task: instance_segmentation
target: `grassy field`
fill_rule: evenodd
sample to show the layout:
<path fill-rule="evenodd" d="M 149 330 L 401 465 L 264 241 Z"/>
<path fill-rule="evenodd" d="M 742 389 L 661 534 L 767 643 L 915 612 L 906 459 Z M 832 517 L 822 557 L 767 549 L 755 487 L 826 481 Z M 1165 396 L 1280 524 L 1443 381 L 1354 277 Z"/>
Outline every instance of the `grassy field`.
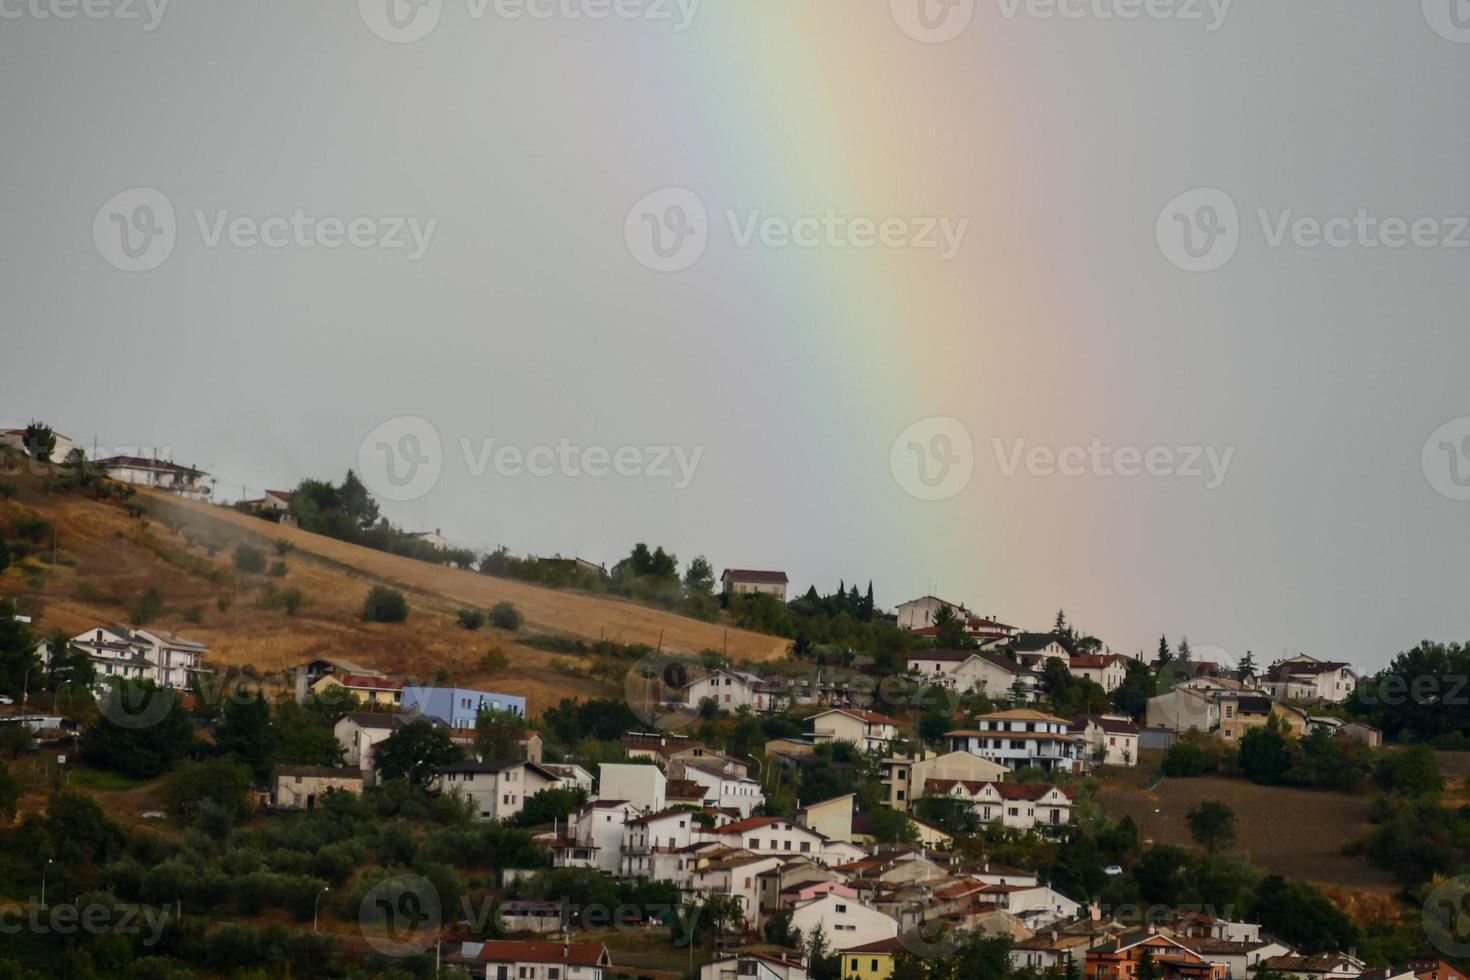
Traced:
<path fill-rule="evenodd" d="M 1231 806 L 1237 815 L 1238 841 L 1235 849 L 1252 863 L 1268 871 L 1331 886 L 1382 893 L 1395 891 L 1394 877 L 1361 859 L 1341 854 L 1344 845 L 1366 834 L 1371 797 L 1283 787 L 1262 786 L 1240 779 L 1213 776 L 1184 779 L 1166 779 L 1147 792 L 1139 784 L 1108 780 L 1099 795 L 1099 802 L 1110 814 L 1131 816 L 1147 841 L 1193 847 L 1184 815 L 1204 800 L 1220 800 Z"/>
<path fill-rule="evenodd" d="M 210 662 L 277 671 L 319 655 L 338 656 L 392 673 L 431 681 L 442 668 L 455 684 L 484 685 L 526 697 L 534 714 L 566 697 L 621 696 L 621 691 L 589 676 L 590 659 L 532 649 L 517 640 L 532 633 L 557 633 L 583 639 L 661 645 L 665 651 L 727 650 L 733 660 L 766 661 L 785 656 L 787 640 L 695 620 L 620 599 L 544 588 L 390 555 L 242 515 L 231 510 L 144 493 L 154 515 L 145 523 L 129 517 L 119 506 L 98 503 L 85 494 L 49 495 L 40 490 L 38 479 L 22 473 L 17 498 L 0 504 L 0 523 L 26 513 L 39 514 L 58 527 L 61 563 L 54 566 L 32 558 L 0 575 L 0 594 L 24 596 L 40 613 L 36 628 L 74 633 L 100 623 L 132 623 L 131 612 L 147 587 L 158 589 L 166 611 L 152 624 L 210 644 Z M 403 590 L 412 610 L 405 624 L 364 623 L 359 619 L 363 600 L 371 587 L 382 582 Z M 285 576 L 236 575 L 230 553 L 236 541 L 249 541 L 266 549 L 274 562 L 276 541 L 288 543 Z M 460 627 L 455 616 L 460 606 L 486 609 L 503 600 L 513 603 L 527 619 L 519 633 Z M 268 587 L 301 590 L 306 602 L 293 616 L 261 602 Z M 492 670 L 481 661 L 495 647 L 505 652 L 510 666 Z"/>

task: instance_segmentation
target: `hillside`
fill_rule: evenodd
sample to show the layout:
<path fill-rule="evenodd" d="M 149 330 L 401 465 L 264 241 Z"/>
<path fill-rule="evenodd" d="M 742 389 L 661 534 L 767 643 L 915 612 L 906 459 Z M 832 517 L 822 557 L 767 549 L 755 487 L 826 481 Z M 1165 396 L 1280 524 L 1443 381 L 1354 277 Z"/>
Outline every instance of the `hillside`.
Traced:
<path fill-rule="evenodd" d="M 1097 802 L 1112 815 L 1132 817 L 1146 842 L 1194 847 L 1185 818 L 1188 811 L 1204 800 L 1220 800 L 1231 806 L 1237 815 L 1237 842 L 1233 850 L 1265 871 L 1307 880 L 1320 885 L 1387 895 L 1397 889 L 1392 874 L 1369 864 L 1363 858 L 1341 854 L 1344 845 L 1363 836 L 1369 830 L 1368 815 L 1373 796 L 1253 784 L 1243 779 L 1212 776 L 1164 780 L 1150 790 L 1141 785 L 1151 767 L 1143 767 L 1124 773 L 1109 769 Z"/>
<path fill-rule="evenodd" d="M 665 650 L 725 649 L 734 660 L 768 660 L 785 656 L 786 640 L 698 621 L 616 598 L 548 589 L 386 554 L 214 507 L 153 493 L 140 494 L 152 512 L 148 520 L 135 519 L 117 504 L 99 502 L 84 494 L 54 495 L 42 491 L 39 478 L 26 473 L 6 478 L 20 487 L 16 498 L 0 503 L 0 521 L 8 525 L 25 513 L 53 522 L 60 538 L 57 566 L 33 558 L 0 576 L 0 594 L 19 596 L 38 613 L 36 629 L 78 632 L 96 623 L 125 622 L 147 587 L 158 588 L 165 610 L 153 624 L 209 643 L 212 663 L 278 670 L 316 655 L 336 655 L 395 674 L 430 678 L 443 666 L 457 684 L 482 684 L 527 697 L 533 714 L 564 697 L 613 696 L 613 689 L 588 675 L 589 661 L 526 647 L 516 638 L 542 633 L 663 646 Z M 371 586 L 382 582 L 403 590 L 412 610 L 405 624 L 366 624 L 359 619 L 363 599 Z M 234 543 L 248 540 L 274 554 L 277 540 L 289 542 L 285 577 L 237 574 L 230 561 Z M 520 633 L 463 629 L 455 618 L 459 607 L 487 608 L 503 600 L 513 603 L 527 619 Z M 260 601 L 269 587 L 301 590 L 307 602 L 293 616 Z M 486 652 L 498 646 L 511 663 L 506 670 L 489 671 L 480 663 Z"/>

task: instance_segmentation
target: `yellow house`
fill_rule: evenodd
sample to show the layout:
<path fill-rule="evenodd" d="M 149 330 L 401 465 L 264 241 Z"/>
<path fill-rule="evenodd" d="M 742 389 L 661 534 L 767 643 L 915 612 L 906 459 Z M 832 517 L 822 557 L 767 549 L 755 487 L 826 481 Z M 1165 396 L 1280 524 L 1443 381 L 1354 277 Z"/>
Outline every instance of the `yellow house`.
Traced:
<path fill-rule="evenodd" d="M 343 689 L 357 698 L 363 706 L 402 706 L 402 681 L 384 677 L 344 673 L 327 673 L 312 686 L 313 692 L 324 699 L 343 697 Z"/>
<path fill-rule="evenodd" d="M 894 971 L 895 956 L 904 949 L 900 938 L 892 938 L 851 948 L 841 952 L 842 980 L 887 980 Z"/>
<path fill-rule="evenodd" d="M 1281 723 L 1283 733 L 1296 738 L 1304 737 L 1307 726 L 1307 715 L 1305 711 L 1272 699 L 1267 695 L 1259 693 L 1221 692 L 1217 697 L 1220 713 L 1220 733 L 1225 742 L 1236 743 L 1251 729 L 1265 726 L 1270 719 L 1275 718 Z"/>

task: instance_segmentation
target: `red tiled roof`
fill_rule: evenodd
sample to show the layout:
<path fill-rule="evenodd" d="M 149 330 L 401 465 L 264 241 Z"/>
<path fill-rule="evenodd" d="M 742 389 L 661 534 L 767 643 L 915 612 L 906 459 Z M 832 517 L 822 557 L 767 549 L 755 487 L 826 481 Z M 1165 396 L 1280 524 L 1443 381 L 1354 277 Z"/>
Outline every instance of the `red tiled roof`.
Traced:
<path fill-rule="evenodd" d="M 330 675 L 343 685 L 350 688 L 361 688 L 381 690 L 401 690 L 403 686 L 402 681 L 379 677 L 347 673 Z"/>
<path fill-rule="evenodd" d="M 785 818 L 768 816 L 752 817 L 738 821 L 716 828 L 719 833 L 743 833 L 749 830 L 758 829 L 776 823 L 785 822 Z"/>
<path fill-rule="evenodd" d="M 606 946 L 600 943 L 567 943 L 528 941 L 489 941 L 484 944 L 479 959 L 486 962 L 571 964 L 581 966 L 595 966 L 605 963 L 608 956 Z"/>

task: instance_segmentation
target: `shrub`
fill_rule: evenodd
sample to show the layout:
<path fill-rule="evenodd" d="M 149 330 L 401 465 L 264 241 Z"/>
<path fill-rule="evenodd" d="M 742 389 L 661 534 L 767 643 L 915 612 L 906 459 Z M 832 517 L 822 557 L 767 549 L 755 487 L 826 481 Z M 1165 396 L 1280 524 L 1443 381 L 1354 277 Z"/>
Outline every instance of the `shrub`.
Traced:
<path fill-rule="evenodd" d="M 201 605 L 196 604 L 188 607 L 182 611 L 182 615 L 185 620 L 192 624 L 198 624 L 202 622 L 204 611 Z"/>
<path fill-rule="evenodd" d="M 1189 742 L 1179 741 L 1169 748 L 1164 757 L 1163 768 L 1166 775 L 1172 777 L 1193 777 L 1201 775 L 1204 770 L 1204 757 L 1199 747 Z"/>
<path fill-rule="evenodd" d="M 16 518 L 12 526 L 14 533 L 19 537 L 34 544 L 39 544 L 50 540 L 54 537 L 55 531 L 54 526 L 48 521 L 42 518 L 27 514 L 23 514 Z"/>
<path fill-rule="evenodd" d="M 242 542 L 236 545 L 233 555 L 233 562 L 236 569 L 246 573 L 263 573 L 266 568 L 266 556 L 263 550 Z"/>
<path fill-rule="evenodd" d="M 490 614 L 490 620 L 495 627 L 509 631 L 517 631 L 524 622 L 524 617 L 514 605 L 508 602 L 502 602 L 494 606 Z"/>
<path fill-rule="evenodd" d="M 287 564 L 283 561 L 275 561 L 270 566 L 267 573 L 272 577 L 284 577 L 287 573 Z"/>
<path fill-rule="evenodd" d="M 163 611 L 163 602 L 160 592 L 156 587 L 150 586 L 145 591 L 132 611 L 132 617 L 135 623 L 141 626 L 157 618 Z"/>
<path fill-rule="evenodd" d="M 462 608 L 458 612 L 458 620 L 461 625 L 470 630 L 477 630 L 482 627 L 485 621 L 485 614 L 481 611 L 477 609 Z"/>
<path fill-rule="evenodd" d="M 7 482 L 0 482 L 0 499 L 7 500 L 11 499 L 17 494 L 18 490 L 17 486 L 13 483 Z"/>
<path fill-rule="evenodd" d="M 292 543 L 285 539 L 278 539 L 275 543 L 275 550 L 277 555 L 283 557 L 290 553 L 294 547 Z"/>
<path fill-rule="evenodd" d="M 488 671 L 497 672 L 507 670 L 510 664 L 509 658 L 501 648 L 495 646 L 482 657 L 481 666 Z"/>
<path fill-rule="evenodd" d="M 372 622 L 395 623 L 403 622 L 407 619 L 409 610 L 406 599 L 401 592 L 384 586 L 376 586 L 369 593 L 364 604 L 362 620 Z"/>

